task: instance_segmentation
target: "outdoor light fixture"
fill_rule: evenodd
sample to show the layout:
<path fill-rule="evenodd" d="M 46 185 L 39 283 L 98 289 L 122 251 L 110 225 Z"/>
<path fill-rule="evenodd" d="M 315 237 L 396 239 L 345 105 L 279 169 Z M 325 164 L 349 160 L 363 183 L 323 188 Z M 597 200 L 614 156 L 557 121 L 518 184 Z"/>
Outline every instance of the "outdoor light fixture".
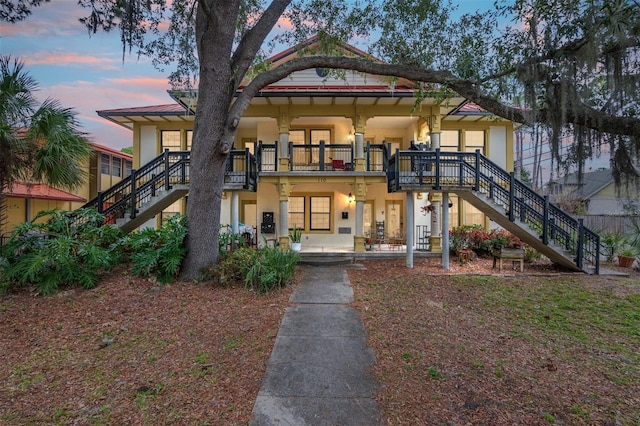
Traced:
<path fill-rule="evenodd" d="M 354 200 L 354 198 L 351 192 L 349 192 L 348 197 L 348 203 L 351 204 Z"/>

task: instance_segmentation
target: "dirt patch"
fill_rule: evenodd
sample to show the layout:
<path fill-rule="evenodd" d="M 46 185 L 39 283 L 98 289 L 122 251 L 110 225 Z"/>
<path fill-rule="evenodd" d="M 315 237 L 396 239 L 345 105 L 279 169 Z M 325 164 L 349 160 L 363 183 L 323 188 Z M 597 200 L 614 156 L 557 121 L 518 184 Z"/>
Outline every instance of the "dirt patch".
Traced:
<path fill-rule="evenodd" d="M 214 288 L 207 284 L 183 283 L 163 285 L 126 275 L 126 270 L 109 274 L 94 290 L 69 290 L 50 297 L 35 297 L 25 291 L 0 298 L 0 345 L 3 360 L 0 370 L 0 424 L 246 424 L 251 416 L 251 412 L 292 287 L 270 295 L 257 295 L 240 288 Z"/>

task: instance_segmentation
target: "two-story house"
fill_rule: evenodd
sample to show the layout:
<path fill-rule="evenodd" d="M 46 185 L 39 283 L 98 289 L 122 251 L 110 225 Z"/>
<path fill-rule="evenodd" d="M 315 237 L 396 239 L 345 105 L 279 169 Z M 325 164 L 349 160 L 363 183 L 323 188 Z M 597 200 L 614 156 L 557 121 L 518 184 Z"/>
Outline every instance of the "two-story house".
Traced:
<path fill-rule="evenodd" d="M 240 122 L 234 147 L 259 156 L 259 178 L 256 191 L 225 191 L 222 210 L 222 222 L 231 223 L 236 201 L 239 221 L 257 229 L 259 242 L 263 237 L 284 239 L 294 226 L 303 229 L 303 246 L 307 249 L 349 248 L 357 250 L 363 249 L 363 242 L 354 239 L 375 234 L 376 222 L 388 237 L 406 235 L 406 193 L 388 191 L 384 161 L 387 154 L 418 147 L 447 151 L 480 152 L 509 171 L 513 164 L 513 124 L 481 110 L 460 97 L 441 99 L 430 97 L 417 101 L 412 83 L 401 79 L 392 84 L 388 78 L 347 71 L 344 79 L 332 77 L 324 69 L 311 69 L 294 73 L 290 77 L 264 88 L 254 99 Z M 142 166 L 165 150 L 190 150 L 194 113 L 197 108 L 197 92 L 169 92 L 175 104 L 98 111 L 98 115 L 132 130 L 135 169 Z M 420 231 L 419 248 L 440 249 L 437 234 L 428 240 L 423 237 L 431 234 L 431 214 L 424 214 L 423 206 L 439 202 L 440 196 L 416 191 L 412 205 L 416 225 Z M 472 205 L 452 195 L 449 224 L 453 226 L 464 223 L 488 224 L 487 218 Z M 272 57 L 270 61 L 276 66 L 296 56 L 297 48 L 291 48 Z M 166 209 L 158 218 L 186 210 L 183 198 Z M 348 45 L 344 48 L 351 54 L 365 56 L 364 52 Z M 317 41 L 313 38 L 305 43 L 310 47 Z M 274 227 L 262 226 L 273 219 Z"/>

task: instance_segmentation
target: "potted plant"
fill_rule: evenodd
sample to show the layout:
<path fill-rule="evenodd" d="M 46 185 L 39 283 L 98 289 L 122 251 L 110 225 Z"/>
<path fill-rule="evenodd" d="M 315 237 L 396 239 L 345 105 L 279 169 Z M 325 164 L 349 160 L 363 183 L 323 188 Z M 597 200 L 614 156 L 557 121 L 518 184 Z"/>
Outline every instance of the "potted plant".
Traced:
<path fill-rule="evenodd" d="M 619 266 L 624 267 L 631 267 L 635 261 L 635 257 L 637 253 L 633 247 L 629 246 L 625 246 L 618 254 L 618 262 Z"/>
<path fill-rule="evenodd" d="M 298 228 L 295 224 L 294 227 L 289 236 L 289 237 L 291 241 L 291 249 L 296 252 L 299 252 L 301 249 L 301 242 L 302 230 Z"/>

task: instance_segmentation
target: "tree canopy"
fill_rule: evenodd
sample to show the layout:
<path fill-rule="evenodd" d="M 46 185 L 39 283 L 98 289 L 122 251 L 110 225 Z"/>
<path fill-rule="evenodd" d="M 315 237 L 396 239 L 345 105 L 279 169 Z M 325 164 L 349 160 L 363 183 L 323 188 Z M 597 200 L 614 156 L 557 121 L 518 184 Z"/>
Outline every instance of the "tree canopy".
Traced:
<path fill-rule="evenodd" d="M 453 4 L 446 0 L 345 1 L 291 0 L 78 0 L 88 13 L 82 22 L 90 32 L 118 30 L 125 50 L 152 57 L 156 67 L 173 69 L 170 79 L 174 88 L 198 87 L 198 104 L 194 126 L 192 191 L 189 201 L 189 224 L 201 231 L 207 221 L 215 224 L 220 215 L 203 211 L 219 205 L 223 179 L 219 172 L 201 170 L 213 164 L 222 165 L 231 146 L 238 122 L 254 95 L 263 87 L 299 70 L 318 67 L 400 77 L 417 82 L 417 96 L 436 90 L 443 98 L 451 90 L 498 116 L 551 131 L 552 151 L 563 165 L 559 147 L 562 133 L 571 133 L 573 161 L 580 164 L 593 155 L 609 150 L 616 176 L 638 176 L 640 149 L 640 5 L 637 0 L 565 0 L 557 3 L 544 0 L 497 0 L 495 11 L 457 15 Z M 276 67 L 264 62 L 273 47 L 303 41 L 311 35 L 319 35 L 320 49 Z M 41 0 L 19 0 L 18 7 L 7 12 L 3 2 L 2 18 L 9 21 L 25 18 L 30 6 L 37 6 Z M 204 251 L 217 232 L 217 226 L 212 232 L 189 236 L 190 250 Z M 345 56 L 338 43 L 348 41 L 372 53 L 370 59 Z M 215 247 L 213 255 L 198 258 L 190 252 L 187 262 L 188 277 L 217 257 Z M 247 84 L 239 95 L 236 89 Z"/>

